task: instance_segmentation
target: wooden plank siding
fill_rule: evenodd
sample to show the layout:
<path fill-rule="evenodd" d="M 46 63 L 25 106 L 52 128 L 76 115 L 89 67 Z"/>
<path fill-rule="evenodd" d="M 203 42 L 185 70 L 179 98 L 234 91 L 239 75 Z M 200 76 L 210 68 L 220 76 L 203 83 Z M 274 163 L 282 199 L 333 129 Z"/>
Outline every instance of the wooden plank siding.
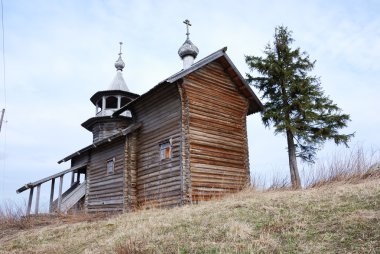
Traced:
<path fill-rule="evenodd" d="M 125 138 L 120 138 L 120 139 L 109 144 L 99 147 L 91 152 L 91 157 L 87 171 L 87 177 L 86 200 L 85 204 L 87 212 L 106 212 L 123 211 L 124 207 L 124 170 L 125 161 L 124 154 Z M 107 173 L 107 167 L 106 165 L 107 161 L 114 158 L 115 158 L 114 167 L 114 173 Z"/>
<path fill-rule="evenodd" d="M 190 168 L 189 179 L 184 179 L 191 184 L 190 192 L 192 201 L 207 200 L 218 194 L 240 191 L 249 181 L 248 151 L 246 129 L 246 117 L 248 109 L 248 100 L 243 96 L 229 76 L 218 62 L 213 62 L 186 76 L 182 85 L 182 105 L 183 109 L 182 132 L 186 137 L 182 153 L 188 158 L 188 162 L 184 161 L 183 165 Z"/>
<path fill-rule="evenodd" d="M 136 184 L 137 202 L 138 206 L 152 206 L 163 207 L 180 205 L 182 196 L 181 189 L 181 173 L 180 169 L 181 153 L 181 102 L 176 84 L 167 84 L 160 87 L 153 93 L 134 105 L 132 111 L 133 115 L 137 118 L 135 121 L 142 122 L 142 126 L 136 134 L 136 157 L 137 162 L 136 167 Z M 171 159 L 160 160 L 160 143 L 168 140 L 172 140 L 171 151 Z"/>

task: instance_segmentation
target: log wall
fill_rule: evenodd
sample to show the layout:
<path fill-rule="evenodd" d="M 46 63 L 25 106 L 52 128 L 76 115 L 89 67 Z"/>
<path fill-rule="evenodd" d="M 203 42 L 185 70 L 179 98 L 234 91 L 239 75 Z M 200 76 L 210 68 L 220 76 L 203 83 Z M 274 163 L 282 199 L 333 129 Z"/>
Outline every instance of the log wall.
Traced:
<path fill-rule="evenodd" d="M 123 211 L 124 205 L 124 162 L 125 164 L 124 154 L 125 138 L 120 138 L 120 140 L 115 140 L 111 143 L 94 149 L 91 154 L 91 159 L 87 168 L 87 179 L 86 212 L 108 212 Z M 115 157 L 114 168 L 114 173 L 107 173 L 107 169 L 106 162 L 111 159 Z"/>
<path fill-rule="evenodd" d="M 246 129 L 246 118 L 248 107 L 248 101 L 238 90 L 236 86 L 226 73 L 221 65 L 217 62 L 213 62 L 187 76 L 184 80 L 182 87 L 183 91 L 183 98 L 186 102 L 185 105 L 183 118 L 188 118 L 188 130 L 185 128 L 182 130 L 185 134 L 189 148 L 189 160 L 191 189 L 190 191 L 192 201 L 205 200 L 212 198 L 213 196 L 223 194 L 227 192 L 235 192 L 242 189 L 249 181 L 249 174 L 248 153 Z M 186 155 L 186 149 L 182 152 Z"/>
<path fill-rule="evenodd" d="M 140 206 L 156 206 L 160 207 L 173 206 L 181 204 L 181 177 L 180 164 L 181 154 L 180 150 L 181 144 L 181 104 L 176 84 L 167 84 L 157 88 L 155 91 L 134 105 L 132 111 L 136 122 L 142 122 L 142 126 L 139 130 L 137 136 L 137 151 L 136 180 L 137 204 Z M 170 139 L 172 143 L 171 159 L 160 160 L 160 143 Z"/>
<path fill-rule="evenodd" d="M 137 207 L 138 203 L 137 202 L 137 156 L 136 150 L 137 140 L 137 133 L 135 132 L 127 135 L 125 143 L 125 161 L 124 186 L 124 211 L 134 211 Z"/>

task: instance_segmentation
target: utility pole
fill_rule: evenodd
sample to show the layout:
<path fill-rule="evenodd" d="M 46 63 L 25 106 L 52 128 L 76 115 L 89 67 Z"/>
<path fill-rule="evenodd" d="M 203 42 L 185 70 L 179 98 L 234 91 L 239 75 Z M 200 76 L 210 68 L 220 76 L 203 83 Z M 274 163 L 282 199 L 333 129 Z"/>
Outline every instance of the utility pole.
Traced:
<path fill-rule="evenodd" d="M 0 122 L 0 131 L 1 133 L 2 123 L 3 125 L 3 120 L 5 112 L 5 108 L 1 110 L 3 111 L 2 112 Z"/>

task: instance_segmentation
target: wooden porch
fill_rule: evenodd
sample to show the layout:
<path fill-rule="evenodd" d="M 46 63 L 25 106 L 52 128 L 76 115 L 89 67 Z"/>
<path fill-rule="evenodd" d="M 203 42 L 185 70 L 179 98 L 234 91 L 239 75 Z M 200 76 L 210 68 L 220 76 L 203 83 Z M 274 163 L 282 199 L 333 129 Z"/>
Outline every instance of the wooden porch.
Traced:
<path fill-rule="evenodd" d="M 66 212 L 76 204 L 81 198 L 85 196 L 86 190 L 86 176 L 87 178 L 86 170 L 87 164 L 82 164 L 76 166 L 32 183 L 29 183 L 16 190 L 17 194 L 30 189 L 29 196 L 27 207 L 26 215 L 30 215 L 33 201 L 34 189 L 36 189 L 35 208 L 34 214 L 39 214 L 40 197 L 40 193 L 41 185 L 51 180 L 50 194 L 49 205 L 49 213 L 59 212 Z M 63 181 L 64 175 L 69 174 L 67 173 L 71 173 L 71 181 L 70 188 L 63 193 L 62 191 L 63 187 Z M 58 196 L 56 200 L 54 200 L 55 182 L 59 177 L 59 181 Z M 81 173 L 85 175 L 84 180 L 81 184 L 80 177 Z"/>

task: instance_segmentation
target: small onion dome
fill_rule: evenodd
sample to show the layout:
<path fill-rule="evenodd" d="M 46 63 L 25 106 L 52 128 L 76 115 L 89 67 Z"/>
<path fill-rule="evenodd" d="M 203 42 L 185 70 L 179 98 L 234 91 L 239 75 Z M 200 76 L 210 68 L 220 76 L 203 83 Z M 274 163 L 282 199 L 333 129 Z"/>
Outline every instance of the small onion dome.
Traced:
<path fill-rule="evenodd" d="M 186 56 L 190 55 L 194 57 L 195 59 L 199 52 L 199 49 L 193 44 L 189 38 L 187 38 L 185 42 L 183 44 L 179 49 L 178 52 L 179 56 L 183 59 Z"/>
<path fill-rule="evenodd" d="M 125 64 L 121 57 L 121 53 L 120 52 L 119 57 L 115 63 L 115 68 L 118 70 L 122 71 L 125 66 Z"/>

